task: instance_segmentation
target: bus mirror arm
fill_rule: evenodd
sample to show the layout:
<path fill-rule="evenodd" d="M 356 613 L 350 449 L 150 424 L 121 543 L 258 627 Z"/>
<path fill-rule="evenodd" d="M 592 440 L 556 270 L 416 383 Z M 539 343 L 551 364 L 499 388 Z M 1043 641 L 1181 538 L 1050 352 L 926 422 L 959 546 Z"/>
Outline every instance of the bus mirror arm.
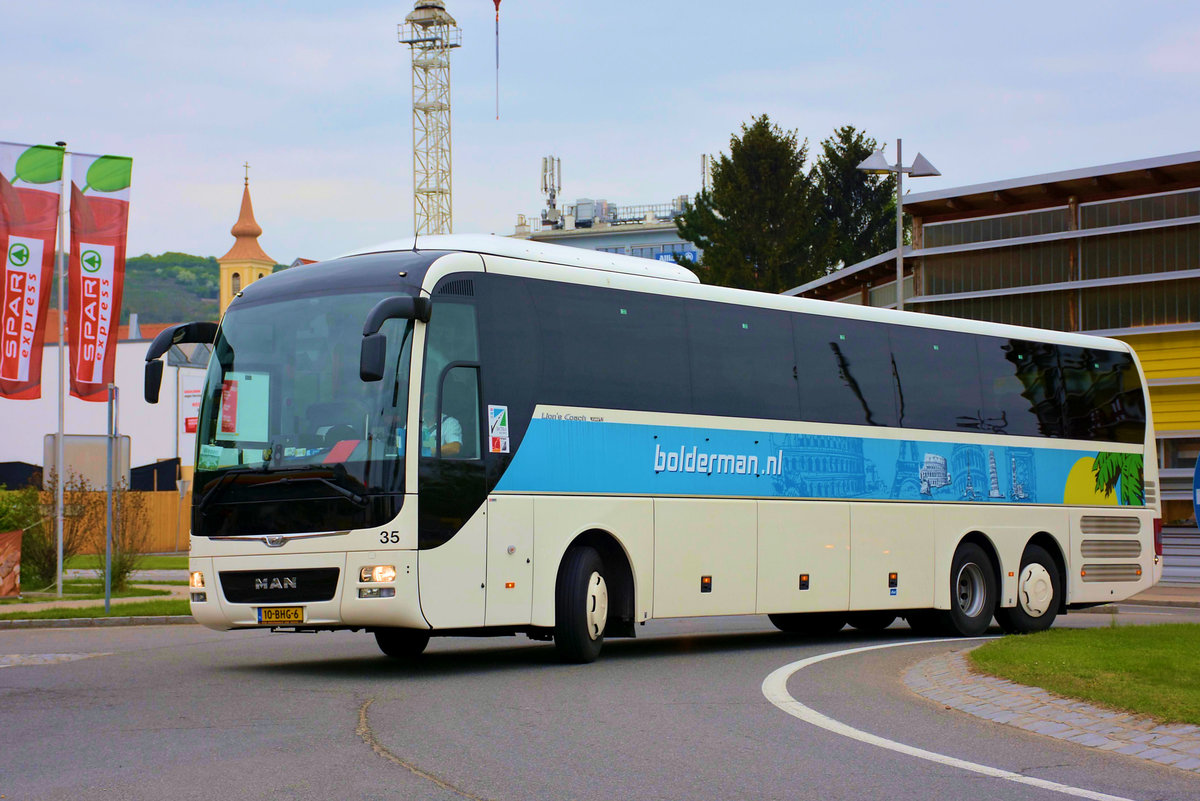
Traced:
<path fill-rule="evenodd" d="M 146 355 L 144 387 L 144 398 L 147 403 L 156 404 L 159 399 L 163 369 L 163 364 L 160 358 L 174 345 L 186 343 L 214 343 L 218 329 L 218 323 L 201 321 L 174 325 L 162 330 L 151 343 Z"/>
<path fill-rule="evenodd" d="M 395 318 L 421 321 L 427 323 L 431 315 L 431 301 L 428 297 L 398 296 L 392 296 L 379 301 L 368 314 L 363 329 L 363 336 L 366 337 L 377 333 L 386 320 Z"/>

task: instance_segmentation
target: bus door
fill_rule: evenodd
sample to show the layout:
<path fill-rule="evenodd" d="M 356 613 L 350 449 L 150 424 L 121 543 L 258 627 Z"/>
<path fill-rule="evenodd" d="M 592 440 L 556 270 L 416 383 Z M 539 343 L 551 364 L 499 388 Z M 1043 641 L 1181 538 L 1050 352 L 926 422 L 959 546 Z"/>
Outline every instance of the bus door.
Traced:
<path fill-rule="evenodd" d="M 486 494 L 481 393 L 482 379 L 479 366 L 475 309 L 472 303 L 436 298 L 427 331 L 420 413 L 418 500 L 419 585 L 423 614 L 432 626 L 442 628 L 482 626 L 484 622 L 487 530 L 484 503 Z"/>

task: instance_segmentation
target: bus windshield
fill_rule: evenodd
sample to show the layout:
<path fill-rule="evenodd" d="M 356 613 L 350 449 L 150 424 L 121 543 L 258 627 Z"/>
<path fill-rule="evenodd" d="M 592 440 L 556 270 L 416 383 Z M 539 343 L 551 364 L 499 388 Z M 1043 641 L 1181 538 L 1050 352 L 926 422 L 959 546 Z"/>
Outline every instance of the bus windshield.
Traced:
<path fill-rule="evenodd" d="M 381 507 L 371 514 L 372 496 L 403 494 L 403 457 L 412 321 L 388 320 L 381 330 L 388 342 L 384 380 L 364 383 L 358 375 L 363 323 L 371 307 L 387 295 L 375 292 L 300 297 L 261 303 L 234 304 L 223 319 L 206 379 L 197 439 L 194 531 L 207 534 L 266 533 L 308 528 L 315 516 L 327 529 L 376 524 L 374 519 L 389 512 Z M 344 513 L 309 514 L 310 522 L 283 523 L 282 507 L 307 500 L 334 507 Z M 258 513 L 249 521 L 238 506 L 248 504 L 262 512 L 278 504 L 273 517 Z"/>

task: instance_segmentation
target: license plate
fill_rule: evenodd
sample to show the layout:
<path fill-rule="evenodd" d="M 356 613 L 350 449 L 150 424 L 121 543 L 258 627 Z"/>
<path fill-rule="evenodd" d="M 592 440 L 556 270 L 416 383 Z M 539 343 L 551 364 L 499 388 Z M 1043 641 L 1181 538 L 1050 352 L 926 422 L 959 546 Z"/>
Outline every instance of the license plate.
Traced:
<path fill-rule="evenodd" d="M 266 607 L 259 609 L 259 622 L 263 624 L 285 624 L 304 623 L 303 607 Z"/>

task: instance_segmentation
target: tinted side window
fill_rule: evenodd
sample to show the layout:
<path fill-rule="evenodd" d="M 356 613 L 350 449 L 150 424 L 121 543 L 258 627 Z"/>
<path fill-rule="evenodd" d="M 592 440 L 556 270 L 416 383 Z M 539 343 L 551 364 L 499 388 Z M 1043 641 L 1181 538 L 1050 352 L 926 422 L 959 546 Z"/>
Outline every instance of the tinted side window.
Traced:
<path fill-rule="evenodd" d="M 1144 397 L 1137 372 L 1128 354 L 1066 346 L 1059 346 L 1058 351 L 1063 386 L 1065 435 L 1069 438 L 1092 439 L 1136 443 L 1143 441 L 1145 420 Z"/>
<path fill-rule="evenodd" d="M 977 342 L 983 397 L 983 416 L 988 430 L 1022 436 L 1062 437 L 1062 394 L 1056 347 L 1050 345 L 992 337 L 980 337 Z"/>
<path fill-rule="evenodd" d="M 898 424 L 893 373 L 887 329 L 881 324 L 823 316 L 793 315 L 793 326 L 798 364 L 802 416 L 806 421 L 893 426 Z"/>
<path fill-rule="evenodd" d="M 649 411 L 687 412 L 691 410 L 688 349 L 682 300 L 676 298 L 552 282 L 530 282 L 538 323 L 542 367 L 540 403 Z"/>
<path fill-rule="evenodd" d="M 794 352 L 789 313 L 777 311 L 692 300 L 687 307 L 688 326 L 691 338 L 691 364 L 694 412 L 700 414 L 779 419 L 797 419 L 799 414 Z"/>
<path fill-rule="evenodd" d="M 974 430 L 989 430 L 983 418 L 978 359 L 974 337 L 966 334 L 906 326 L 893 326 L 890 331 L 891 352 L 896 372 L 900 424 L 905 427 L 951 431 L 963 429 Z"/>

